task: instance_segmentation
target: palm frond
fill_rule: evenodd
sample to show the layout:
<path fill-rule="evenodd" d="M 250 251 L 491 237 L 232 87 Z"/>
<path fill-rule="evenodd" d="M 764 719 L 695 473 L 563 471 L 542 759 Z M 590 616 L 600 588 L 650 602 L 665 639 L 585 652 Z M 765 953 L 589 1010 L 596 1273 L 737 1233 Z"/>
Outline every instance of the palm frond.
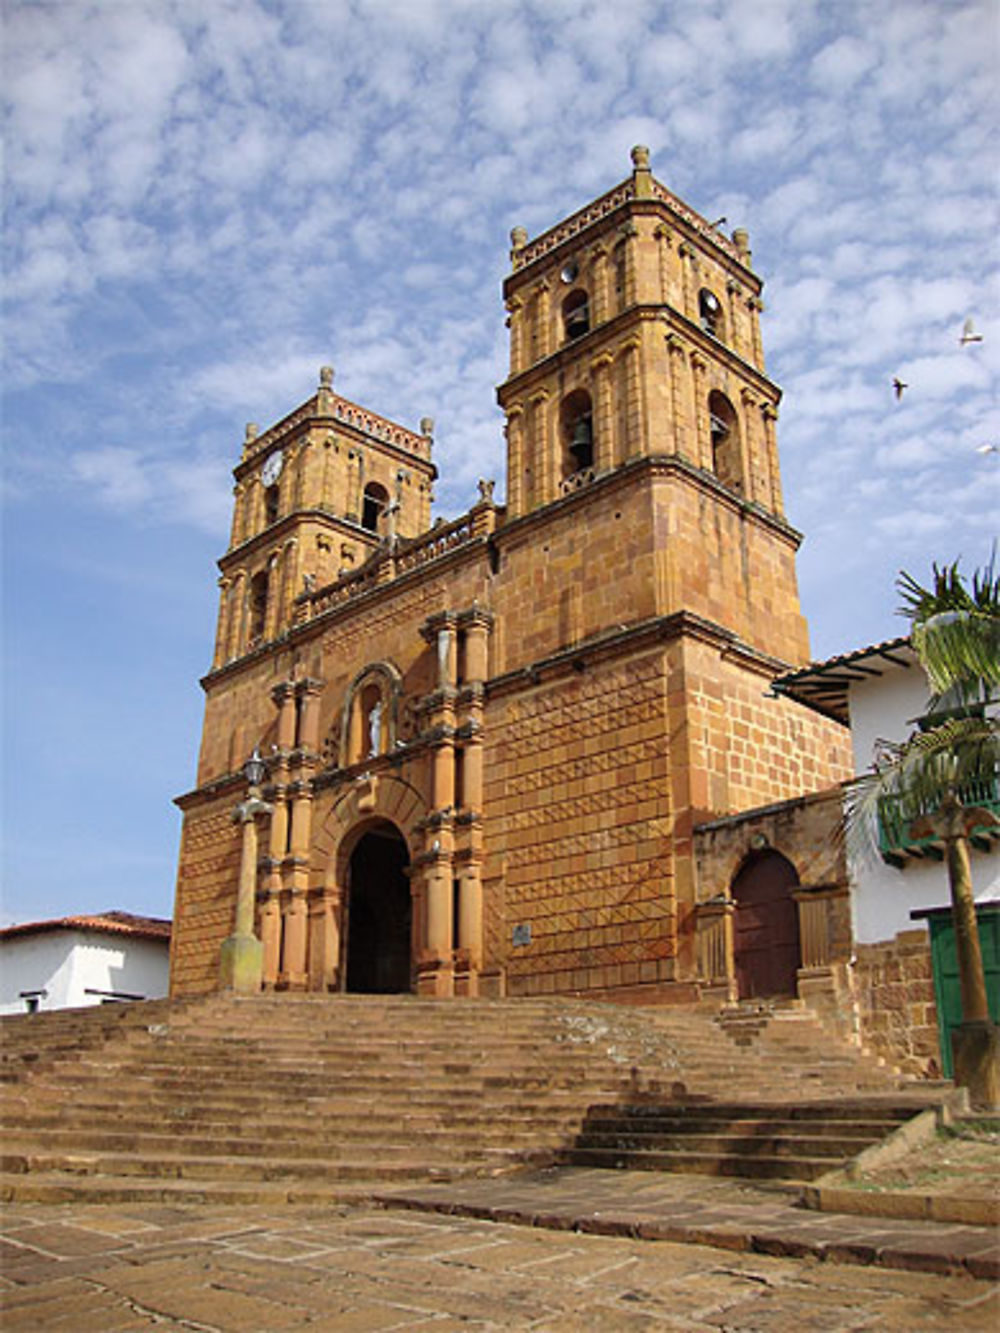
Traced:
<path fill-rule="evenodd" d="M 946 718 L 940 725 L 916 732 L 903 742 L 881 744 L 879 759 L 873 769 L 848 783 L 844 790 L 844 809 L 840 830 L 853 857 L 863 860 L 876 859 L 880 851 L 879 830 L 887 811 L 891 809 L 893 823 L 905 828 L 922 815 L 936 811 L 946 796 L 955 796 L 964 804 L 973 805 L 996 800 L 1000 770 L 1000 721 L 980 716 Z"/>
<path fill-rule="evenodd" d="M 974 610 L 939 612 L 914 624 L 910 638 L 933 687 L 940 695 L 958 695 L 963 703 L 982 702 L 990 687 L 1000 685 L 1000 615 L 993 616 Z"/>

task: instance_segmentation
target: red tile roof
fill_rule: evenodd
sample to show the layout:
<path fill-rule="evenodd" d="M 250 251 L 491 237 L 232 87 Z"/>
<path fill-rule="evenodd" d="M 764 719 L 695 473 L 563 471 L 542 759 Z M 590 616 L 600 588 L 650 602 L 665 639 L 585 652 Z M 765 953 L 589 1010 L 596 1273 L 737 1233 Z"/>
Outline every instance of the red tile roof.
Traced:
<path fill-rule="evenodd" d="M 136 915 L 120 911 L 112 911 L 103 914 L 70 916 L 46 921 L 18 924 L 0 930 L 0 940 L 62 930 L 84 930 L 143 939 L 159 939 L 170 941 L 172 922 L 168 920 Z"/>

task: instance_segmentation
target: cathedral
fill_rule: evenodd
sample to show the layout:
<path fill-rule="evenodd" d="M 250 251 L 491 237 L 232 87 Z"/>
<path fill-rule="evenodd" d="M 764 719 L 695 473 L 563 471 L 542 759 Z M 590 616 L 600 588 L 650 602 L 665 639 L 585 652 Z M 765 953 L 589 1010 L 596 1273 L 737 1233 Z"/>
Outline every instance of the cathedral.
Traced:
<path fill-rule="evenodd" d="M 733 932 L 729 878 L 755 854 L 725 821 L 832 787 L 851 772 L 845 727 L 769 687 L 777 676 L 806 666 L 810 651 L 794 573 L 800 536 L 784 517 L 776 436 L 780 391 L 765 373 L 760 327 L 762 281 L 753 273 L 747 232 L 712 226 L 651 175 L 648 150 L 636 147 L 624 181 L 533 239 L 515 227 L 505 288 L 510 369 L 497 394 L 507 423 L 504 502 L 485 479 L 473 506 L 457 520 L 431 522 L 433 422 L 411 430 L 341 396 L 328 366 L 311 397 L 267 431 L 249 425 L 237 467 L 230 546 L 220 561 L 220 604 L 195 789 L 185 795 L 171 962 L 173 996 L 218 990 L 401 992 L 438 996 L 574 994 L 660 1003 L 696 997 L 721 979 L 731 994 L 793 994 L 806 961 L 791 887 L 776 887 L 794 920 L 783 943 L 760 916 Z M 226 957 L 233 939 L 252 942 L 238 979 Z M 711 858 L 725 842 L 726 868 Z"/>

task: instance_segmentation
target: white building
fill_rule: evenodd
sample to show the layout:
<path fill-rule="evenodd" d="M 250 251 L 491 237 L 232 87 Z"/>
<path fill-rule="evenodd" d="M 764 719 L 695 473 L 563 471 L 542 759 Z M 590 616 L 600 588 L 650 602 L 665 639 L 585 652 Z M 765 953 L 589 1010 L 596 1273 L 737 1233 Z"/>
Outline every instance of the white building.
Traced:
<path fill-rule="evenodd" d="M 0 930 L 0 1014 L 14 1014 L 164 997 L 168 992 L 171 921 L 116 912 L 90 916 L 75 916 L 54 920 L 16 925 Z"/>
<path fill-rule="evenodd" d="M 871 770 L 882 741 L 902 742 L 913 732 L 916 721 L 925 714 L 932 689 L 906 636 L 817 663 L 780 679 L 775 688 L 850 726 L 855 772 L 859 775 Z M 850 858 L 852 935 L 856 944 L 869 944 L 887 940 L 912 927 L 912 912 L 950 906 L 948 882 L 939 847 L 928 841 L 914 842 L 887 806 L 879 820 L 880 859 Z M 978 903 L 1000 899 L 1000 841 L 986 833 L 972 840 L 971 863 L 974 895 Z M 989 793 L 975 793 L 975 803 L 991 807 L 1000 815 L 1000 779 Z"/>

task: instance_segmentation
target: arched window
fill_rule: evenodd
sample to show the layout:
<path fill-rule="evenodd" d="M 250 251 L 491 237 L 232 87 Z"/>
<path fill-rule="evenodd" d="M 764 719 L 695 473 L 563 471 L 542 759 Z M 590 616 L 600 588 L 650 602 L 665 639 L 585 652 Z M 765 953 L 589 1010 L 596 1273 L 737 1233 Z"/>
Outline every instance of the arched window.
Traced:
<path fill-rule="evenodd" d="M 560 422 L 564 456 L 564 478 L 593 467 L 594 450 L 591 397 L 584 389 L 574 391 L 563 400 L 560 410 Z"/>
<path fill-rule="evenodd" d="M 714 337 L 719 338 L 722 333 L 722 307 L 720 302 L 713 292 L 706 288 L 701 288 L 698 298 L 699 314 L 699 321 L 703 331 Z"/>
<path fill-rule="evenodd" d="M 734 408 L 724 394 L 713 390 L 708 401 L 710 422 L 713 470 L 720 482 L 734 490 L 743 490 L 743 481 L 738 419 Z"/>
<path fill-rule="evenodd" d="M 252 577 L 250 588 L 250 608 L 249 641 L 248 647 L 253 647 L 263 639 L 266 625 L 269 584 L 269 575 L 265 569 Z"/>
<path fill-rule="evenodd" d="M 586 291 L 579 288 L 569 293 L 563 302 L 562 307 L 562 313 L 565 335 L 567 340 L 575 340 L 590 331 L 590 321 L 589 300 Z"/>
<path fill-rule="evenodd" d="M 376 482 L 370 482 L 364 487 L 361 526 L 372 532 L 379 531 L 380 523 L 389 499 L 388 493 L 382 485 Z"/>
<path fill-rule="evenodd" d="M 278 519 L 280 510 L 280 493 L 278 484 L 274 484 L 265 490 L 265 509 L 266 523 L 269 525 L 273 523 Z"/>

